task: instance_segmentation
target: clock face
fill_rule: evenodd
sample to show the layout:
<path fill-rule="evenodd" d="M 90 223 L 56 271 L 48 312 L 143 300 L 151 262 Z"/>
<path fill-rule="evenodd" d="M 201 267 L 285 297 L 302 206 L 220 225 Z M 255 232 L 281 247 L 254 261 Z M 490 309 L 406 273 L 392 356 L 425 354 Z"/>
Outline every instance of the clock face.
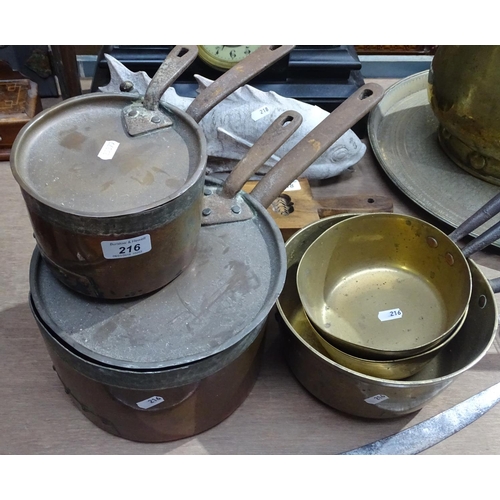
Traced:
<path fill-rule="evenodd" d="M 200 58 L 210 65 L 218 69 L 225 70 L 230 68 L 243 59 L 248 55 L 257 49 L 260 45 L 198 45 Z"/>

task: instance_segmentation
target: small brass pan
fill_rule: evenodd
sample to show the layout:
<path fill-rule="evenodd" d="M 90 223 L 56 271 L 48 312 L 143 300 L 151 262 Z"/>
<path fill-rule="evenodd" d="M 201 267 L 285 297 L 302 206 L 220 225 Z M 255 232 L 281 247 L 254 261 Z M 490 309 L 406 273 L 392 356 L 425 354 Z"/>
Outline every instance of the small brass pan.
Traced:
<path fill-rule="evenodd" d="M 326 352 L 329 358 L 346 367 L 357 372 L 379 378 L 390 380 L 403 380 L 417 373 L 433 360 L 438 354 L 456 335 L 465 321 L 467 314 L 468 306 L 456 329 L 449 336 L 432 348 L 421 353 L 412 356 L 396 359 L 379 360 L 365 359 L 351 355 L 335 347 L 326 340 L 320 334 L 314 327 L 305 313 L 303 313 L 305 321 L 304 328 L 308 328 L 317 339 Z"/>
<path fill-rule="evenodd" d="M 314 326 L 329 343 L 352 355 L 369 359 L 394 359 L 412 356 L 432 348 L 452 333 L 464 316 L 472 290 L 471 275 L 467 257 L 499 238 L 500 222 L 461 250 L 454 240 L 456 235 L 463 236 L 463 226 L 491 216 L 491 212 L 500 210 L 500 195 L 497 195 L 481 213 L 477 212 L 449 236 L 425 221 L 402 214 L 367 214 L 342 221 L 325 231 L 304 253 L 297 270 L 297 287 L 304 309 Z"/>

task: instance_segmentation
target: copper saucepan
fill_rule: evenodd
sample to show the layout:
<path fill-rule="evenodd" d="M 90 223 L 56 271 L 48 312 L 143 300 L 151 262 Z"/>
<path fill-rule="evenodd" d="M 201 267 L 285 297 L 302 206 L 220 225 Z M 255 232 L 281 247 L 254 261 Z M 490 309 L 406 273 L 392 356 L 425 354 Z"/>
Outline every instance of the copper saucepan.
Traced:
<path fill-rule="evenodd" d="M 164 286 L 183 272 L 195 256 L 201 225 L 204 183 L 207 158 L 206 139 L 198 122 L 225 97 L 288 53 L 294 46 L 262 46 L 220 77 L 198 95 L 185 112 L 170 105 L 160 105 L 160 97 L 197 55 L 197 46 L 178 46 L 172 50 L 151 81 L 145 95 L 140 97 L 125 93 L 92 93 L 69 99 L 41 113 L 27 124 L 18 135 L 12 149 L 11 167 L 26 203 L 37 243 L 42 256 L 57 277 L 71 289 L 89 296 L 106 299 L 120 299 L 143 295 Z"/>

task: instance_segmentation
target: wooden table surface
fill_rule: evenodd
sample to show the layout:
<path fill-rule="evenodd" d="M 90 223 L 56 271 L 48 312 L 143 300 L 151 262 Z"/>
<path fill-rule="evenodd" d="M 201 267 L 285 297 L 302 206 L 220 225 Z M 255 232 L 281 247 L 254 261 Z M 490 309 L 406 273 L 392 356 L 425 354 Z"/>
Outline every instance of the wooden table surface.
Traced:
<path fill-rule="evenodd" d="M 367 420 L 344 414 L 325 405 L 303 388 L 288 369 L 283 356 L 283 341 L 272 312 L 266 334 L 264 360 L 258 379 L 247 399 L 229 418 L 202 434 L 170 443 L 150 444 L 131 442 L 109 434 L 98 428 L 83 416 L 66 394 L 53 369 L 49 356 L 28 306 L 28 268 L 34 245 L 30 223 L 19 188 L 12 175 L 8 162 L 0 162 L 0 226 L 1 230 L 0 295 L 0 454 L 242 454 L 281 454 L 308 455 L 337 454 L 392 434 L 426 419 L 500 381 L 500 344 L 497 338 L 490 351 L 476 366 L 461 375 L 448 387 L 419 411 L 407 416 L 388 420 Z M 367 139 L 363 138 L 368 147 L 365 157 L 354 167 L 353 171 L 338 178 L 313 184 L 312 191 L 317 199 L 327 199 L 339 195 L 367 193 L 392 196 L 395 212 L 411 214 L 441 225 L 400 192 L 385 175 L 372 154 Z M 440 454 L 483 455 L 500 453 L 499 405 L 458 433 L 424 452 L 428 455 Z M 488 277 L 500 276 L 500 252 L 493 248 L 478 255 L 475 259 Z"/>

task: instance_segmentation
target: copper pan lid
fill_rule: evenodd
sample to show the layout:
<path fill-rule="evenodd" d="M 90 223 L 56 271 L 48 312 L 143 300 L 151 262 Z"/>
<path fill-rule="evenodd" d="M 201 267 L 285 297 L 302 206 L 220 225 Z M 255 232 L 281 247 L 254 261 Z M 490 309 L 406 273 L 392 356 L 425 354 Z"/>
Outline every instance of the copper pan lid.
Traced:
<path fill-rule="evenodd" d="M 173 107 L 159 109 L 162 118 L 172 125 L 133 136 L 128 132 L 123 115 L 129 107 L 138 98 L 127 94 L 101 94 L 95 93 L 71 98 L 52 108 L 47 109 L 26 125 L 18 135 L 12 149 L 11 166 L 14 176 L 22 189 L 42 203 L 68 213 L 90 216 L 111 216 L 135 213 L 161 205 L 181 195 L 203 174 L 206 163 L 206 140 L 199 126 L 189 115 Z"/>
<path fill-rule="evenodd" d="M 155 370 L 184 365 L 220 354 L 233 346 L 262 324 L 276 300 L 283 285 L 286 264 L 285 251 L 280 232 L 270 215 L 253 197 L 242 192 L 236 198 L 240 205 L 247 204 L 254 214 L 252 218 L 242 221 L 205 226 L 201 228 L 197 252 L 192 262 L 180 276 L 158 291 L 138 298 L 115 301 L 104 301 L 86 297 L 69 289 L 55 278 L 36 249 L 33 255 L 30 271 L 30 291 L 37 314 L 51 332 L 81 355 L 98 362 L 125 369 Z M 205 187 L 212 189 L 219 185 L 218 181 L 206 179 Z"/>

